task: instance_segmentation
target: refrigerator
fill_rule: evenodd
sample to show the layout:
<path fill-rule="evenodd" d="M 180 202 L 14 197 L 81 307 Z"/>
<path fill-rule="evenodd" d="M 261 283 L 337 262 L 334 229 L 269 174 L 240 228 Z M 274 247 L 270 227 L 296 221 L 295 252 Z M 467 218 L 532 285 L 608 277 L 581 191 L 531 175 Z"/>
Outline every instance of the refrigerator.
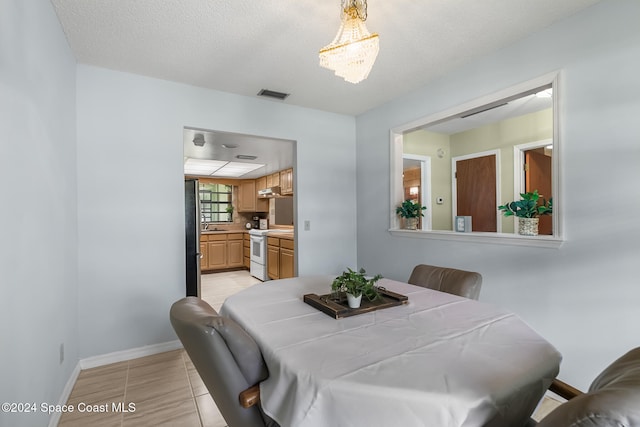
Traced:
<path fill-rule="evenodd" d="M 278 225 L 294 225 L 293 210 L 293 197 L 278 197 L 269 199 L 269 226 Z"/>
<path fill-rule="evenodd" d="M 201 296 L 201 277 L 200 264 L 201 260 L 200 245 L 200 216 L 199 193 L 198 179 L 185 179 L 185 186 L 185 259 L 186 273 L 185 278 L 186 292 L 186 296 Z"/>

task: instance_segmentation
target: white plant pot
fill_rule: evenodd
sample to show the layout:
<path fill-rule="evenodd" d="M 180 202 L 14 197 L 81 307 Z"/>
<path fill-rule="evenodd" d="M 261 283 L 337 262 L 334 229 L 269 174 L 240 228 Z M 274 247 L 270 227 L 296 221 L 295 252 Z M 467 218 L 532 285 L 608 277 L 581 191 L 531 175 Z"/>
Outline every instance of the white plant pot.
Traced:
<path fill-rule="evenodd" d="M 349 293 L 347 293 L 347 298 L 348 304 L 350 308 L 359 308 L 361 304 L 362 294 L 357 297 L 356 297 Z"/>
<path fill-rule="evenodd" d="M 404 219 L 405 229 L 412 230 L 417 230 L 419 221 L 419 218 L 406 218 Z"/>
<path fill-rule="evenodd" d="M 538 236 L 538 230 L 539 218 L 524 218 L 520 217 L 518 220 L 518 232 L 520 235 L 533 236 Z"/>

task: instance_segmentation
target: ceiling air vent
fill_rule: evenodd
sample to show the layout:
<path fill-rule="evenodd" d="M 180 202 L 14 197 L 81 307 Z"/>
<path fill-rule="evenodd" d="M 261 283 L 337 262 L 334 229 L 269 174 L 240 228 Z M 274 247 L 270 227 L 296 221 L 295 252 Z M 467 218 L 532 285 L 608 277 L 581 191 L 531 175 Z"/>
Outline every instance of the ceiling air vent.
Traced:
<path fill-rule="evenodd" d="M 260 96 L 283 100 L 289 96 L 289 94 L 270 90 L 266 89 L 262 89 L 258 94 L 258 96 Z"/>

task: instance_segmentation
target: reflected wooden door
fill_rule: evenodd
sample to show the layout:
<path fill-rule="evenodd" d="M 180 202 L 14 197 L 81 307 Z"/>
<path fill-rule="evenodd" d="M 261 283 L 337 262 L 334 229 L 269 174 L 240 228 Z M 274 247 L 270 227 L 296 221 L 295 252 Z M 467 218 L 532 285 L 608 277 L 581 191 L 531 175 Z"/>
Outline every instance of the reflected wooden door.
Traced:
<path fill-rule="evenodd" d="M 472 216 L 472 231 L 497 232 L 496 175 L 496 155 L 489 155 L 475 158 L 456 161 L 456 187 L 457 215 Z"/>
<path fill-rule="evenodd" d="M 552 196 L 552 158 L 544 154 L 544 148 L 525 151 L 525 192 L 532 192 L 537 189 L 540 197 L 549 200 Z M 540 216 L 538 233 L 541 235 L 552 235 L 552 217 L 548 215 Z"/>

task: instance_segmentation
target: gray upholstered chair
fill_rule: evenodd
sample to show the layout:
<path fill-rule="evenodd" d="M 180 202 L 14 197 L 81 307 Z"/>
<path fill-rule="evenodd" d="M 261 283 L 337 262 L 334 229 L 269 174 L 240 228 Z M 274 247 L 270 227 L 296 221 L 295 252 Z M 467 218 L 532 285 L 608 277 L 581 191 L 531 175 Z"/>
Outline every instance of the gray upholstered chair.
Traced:
<path fill-rule="evenodd" d="M 174 303 L 170 311 L 171 324 L 204 383 L 229 427 L 278 426 L 273 420 L 263 413 L 259 403 L 259 383 L 269 376 L 259 348 L 251 336 L 232 320 L 218 315 L 210 305 L 196 297 L 186 297 Z"/>
<path fill-rule="evenodd" d="M 442 267 L 420 264 L 414 268 L 408 281 L 408 283 L 476 300 L 479 298 L 482 282 L 482 277 L 479 273 Z"/>
<path fill-rule="evenodd" d="M 593 381 L 587 393 L 583 393 L 566 384 L 556 380 L 550 390 L 569 400 L 552 411 L 537 424 L 532 419 L 527 427 L 635 427 L 640 426 L 640 346 L 630 351 L 612 363 Z"/>

